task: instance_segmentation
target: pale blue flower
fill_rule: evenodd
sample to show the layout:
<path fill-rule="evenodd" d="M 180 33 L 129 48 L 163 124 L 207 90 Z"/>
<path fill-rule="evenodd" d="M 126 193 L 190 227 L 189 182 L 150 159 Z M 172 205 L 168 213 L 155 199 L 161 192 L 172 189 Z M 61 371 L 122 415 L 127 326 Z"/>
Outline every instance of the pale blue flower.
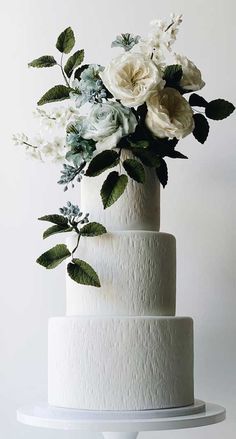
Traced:
<path fill-rule="evenodd" d="M 68 186 L 70 183 L 73 189 L 74 187 L 74 181 L 80 182 L 84 173 L 83 168 L 85 166 L 85 162 L 79 167 L 77 167 L 66 164 L 63 164 L 63 169 L 59 172 L 61 172 L 61 176 L 59 182 L 58 180 L 58 184 L 63 185 L 64 185 L 64 191 L 68 191 Z"/>
<path fill-rule="evenodd" d="M 125 34 L 118 35 L 114 41 L 112 42 L 111 47 L 120 47 L 127 51 L 131 50 L 139 41 L 141 37 L 137 35 L 136 36 L 132 34 L 128 33 L 123 33 Z"/>
<path fill-rule="evenodd" d="M 87 102 L 95 103 L 93 102 L 102 102 L 102 100 L 107 98 L 107 92 L 100 77 L 100 72 L 104 71 L 104 67 L 95 64 L 91 64 L 88 68 L 84 70 L 81 74 L 80 80 L 76 79 L 73 81 L 72 86 L 74 90 L 70 93 L 70 97 L 75 100 L 76 107 L 80 107 Z"/>
<path fill-rule="evenodd" d="M 97 144 L 97 148 L 108 149 L 116 147 L 122 137 L 132 134 L 135 130 L 138 123 L 137 119 L 133 111 L 129 108 L 125 107 L 118 102 L 110 102 L 112 101 L 99 104 L 94 104 L 88 117 L 84 134 L 84 138 L 89 139 L 93 139 Z"/>
<path fill-rule="evenodd" d="M 68 201 L 66 206 L 64 206 L 61 208 L 59 210 L 60 213 L 69 220 L 72 225 L 83 224 L 88 223 L 89 221 L 88 216 L 89 218 L 89 214 L 88 213 L 84 214 L 81 212 L 79 206 L 77 205 L 72 204 L 70 201 Z"/>

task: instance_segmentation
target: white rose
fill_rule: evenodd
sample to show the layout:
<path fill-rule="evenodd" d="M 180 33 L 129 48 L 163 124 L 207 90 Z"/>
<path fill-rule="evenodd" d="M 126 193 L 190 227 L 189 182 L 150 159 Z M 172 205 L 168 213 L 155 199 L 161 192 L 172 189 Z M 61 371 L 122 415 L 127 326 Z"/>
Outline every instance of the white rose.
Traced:
<path fill-rule="evenodd" d="M 190 61 L 187 57 L 179 55 L 180 54 L 175 54 L 175 60 L 176 64 L 182 65 L 183 75 L 180 82 L 181 87 L 186 90 L 191 91 L 196 91 L 201 89 L 204 87 L 205 83 L 202 79 L 201 73 L 200 71 L 192 61 Z"/>
<path fill-rule="evenodd" d="M 179 139 L 184 137 L 191 133 L 194 128 L 193 112 L 189 104 L 178 91 L 173 88 L 166 87 L 162 90 L 152 95 L 147 102 L 147 106 L 148 110 L 146 118 L 146 125 L 154 135 L 160 138 L 168 137 L 169 139 L 175 138 Z"/>
<path fill-rule="evenodd" d="M 125 107 L 117 102 L 106 102 L 99 104 L 94 104 L 85 124 L 85 131 L 82 136 L 86 139 L 92 139 L 97 142 L 98 150 L 100 147 L 104 149 L 115 147 L 121 138 L 126 135 L 133 133 L 137 125 L 137 120 L 134 114 L 130 109 Z"/>
<path fill-rule="evenodd" d="M 107 65 L 104 71 L 100 73 L 100 76 L 107 89 L 112 93 L 114 97 L 122 102 L 122 104 L 128 107 L 133 107 L 141 105 L 147 100 L 150 95 L 158 86 L 163 87 L 165 83 L 162 79 L 159 71 L 151 59 L 141 53 L 126 52 L 112 60 L 110 64 Z"/>

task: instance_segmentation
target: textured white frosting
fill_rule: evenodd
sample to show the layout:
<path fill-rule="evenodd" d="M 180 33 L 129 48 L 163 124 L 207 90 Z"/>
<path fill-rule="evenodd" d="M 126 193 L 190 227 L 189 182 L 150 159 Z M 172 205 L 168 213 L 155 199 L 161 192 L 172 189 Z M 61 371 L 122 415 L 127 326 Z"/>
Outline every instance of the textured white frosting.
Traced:
<path fill-rule="evenodd" d="M 49 319 L 49 346 L 48 397 L 49 405 L 79 409 L 106 410 L 138 410 L 177 407 L 193 404 L 193 324 L 192 319 L 184 317 L 100 317 L 83 316 L 85 317 L 58 317 Z"/>
<path fill-rule="evenodd" d="M 120 172 L 120 168 L 116 167 L 106 171 L 100 175 L 95 177 L 83 177 L 81 184 L 81 211 L 90 213 L 90 221 L 100 222 L 111 231 L 116 230 L 153 230 L 158 231 L 160 227 L 160 184 L 154 169 L 145 167 L 146 179 L 145 184 L 140 184 L 129 178 L 127 187 L 121 197 L 111 206 L 104 210 L 101 199 L 100 192 L 103 183 L 110 172 L 114 170 Z M 126 174 L 123 168 L 121 173 Z"/>
<path fill-rule="evenodd" d="M 66 295 L 67 315 L 171 315 L 175 315 L 176 287 L 176 244 L 174 236 L 166 233 L 142 231 L 127 231 L 123 232 L 115 232 L 96 237 L 81 237 L 77 256 L 92 265 L 98 274 L 101 282 L 101 288 L 76 284 L 67 275 L 67 291 Z M 72 250 L 75 246 L 76 234 L 68 239 L 68 245 Z"/>

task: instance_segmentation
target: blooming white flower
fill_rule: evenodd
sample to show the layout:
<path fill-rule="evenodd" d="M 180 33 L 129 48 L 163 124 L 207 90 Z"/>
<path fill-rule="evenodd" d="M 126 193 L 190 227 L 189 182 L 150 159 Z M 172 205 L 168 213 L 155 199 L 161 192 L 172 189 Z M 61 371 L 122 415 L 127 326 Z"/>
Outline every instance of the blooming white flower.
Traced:
<path fill-rule="evenodd" d="M 63 128 L 67 125 L 69 121 L 73 121 L 78 114 L 79 114 L 78 111 L 75 106 L 69 105 L 71 106 L 62 106 L 54 108 L 50 111 L 46 111 L 40 108 L 37 108 L 33 113 L 35 117 L 39 118 L 42 126 L 47 129 L 52 130 L 55 128 Z"/>
<path fill-rule="evenodd" d="M 146 124 L 152 133 L 156 136 L 160 138 L 166 137 L 171 139 L 174 138 L 180 139 L 186 136 L 192 132 L 194 128 L 193 112 L 189 104 L 179 92 L 173 88 L 166 87 L 166 88 L 152 95 L 147 103 L 148 110 L 146 118 Z"/>
<path fill-rule="evenodd" d="M 179 55 L 180 54 L 175 54 L 175 63 L 181 65 L 183 71 L 183 75 L 180 82 L 181 87 L 186 90 L 191 91 L 196 91 L 201 89 L 204 87 L 205 83 L 202 79 L 201 73 L 200 71 L 193 62 L 188 59 L 187 57 Z"/>
<path fill-rule="evenodd" d="M 166 20 L 153 20 L 150 24 L 151 26 L 151 30 L 146 39 L 141 39 L 139 43 L 135 45 L 132 51 L 135 52 L 140 52 L 151 58 L 154 63 L 158 66 L 162 67 L 165 59 L 165 52 L 167 51 L 171 52 L 172 46 L 175 42 L 179 27 L 182 22 L 182 15 L 171 14 L 170 21 Z"/>
<path fill-rule="evenodd" d="M 152 29 L 148 36 L 148 42 L 156 49 L 164 47 L 168 50 L 171 51 L 173 45 L 176 40 L 177 34 L 179 30 L 179 27 L 182 22 L 182 15 L 171 14 L 169 23 L 167 20 L 154 20 L 150 23 L 152 28 Z"/>
<path fill-rule="evenodd" d="M 137 120 L 133 112 L 129 109 L 117 102 L 106 102 L 101 104 L 94 104 L 88 117 L 83 136 L 86 139 L 92 139 L 97 142 L 97 149 L 103 149 L 112 148 L 116 146 L 120 139 L 124 136 L 133 133 L 137 125 Z"/>
<path fill-rule="evenodd" d="M 65 142 L 63 138 L 55 137 L 52 141 L 48 142 L 46 142 L 39 147 L 39 151 L 41 156 L 41 158 L 44 162 L 48 162 L 48 161 L 52 162 L 56 162 L 61 161 L 63 160 L 68 149 L 67 148 L 65 152 Z"/>
<path fill-rule="evenodd" d="M 22 145 L 28 142 L 29 138 L 28 140 L 27 134 L 26 136 L 24 133 L 17 133 L 13 135 L 12 138 L 14 145 L 19 146 L 17 145 Z"/>
<path fill-rule="evenodd" d="M 163 87 L 164 83 L 159 71 L 151 59 L 141 53 L 127 52 L 112 60 L 106 67 L 104 71 L 99 74 L 103 82 L 107 88 L 113 95 L 115 98 L 120 100 L 124 106 L 131 107 L 139 106 L 145 102 L 153 91 L 157 88 L 157 86 Z"/>

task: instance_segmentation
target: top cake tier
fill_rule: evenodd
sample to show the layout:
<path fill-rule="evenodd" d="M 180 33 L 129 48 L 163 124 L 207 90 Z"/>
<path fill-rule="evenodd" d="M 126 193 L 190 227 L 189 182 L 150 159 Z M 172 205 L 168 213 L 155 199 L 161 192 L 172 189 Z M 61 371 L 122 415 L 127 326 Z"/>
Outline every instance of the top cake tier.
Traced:
<path fill-rule="evenodd" d="M 101 223 L 110 231 L 140 230 L 159 231 L 160 225 L 160 184 L 158 180 L 154 169 L 145 167 L 146 179 L 144 184 L 139 183 L 129 178 L 127 186 L 121 197 L 110 207 L 104 210 L 100 194 L 101 187 L 107 176 L 111 171 L 111 169 L 95 177 L 83 177 L 81 184 L 81 210 L 85 213 L 90 213 L 90 221 L 95 221 Z M 112 170 L 120 170 L 114 168 Z"/>

